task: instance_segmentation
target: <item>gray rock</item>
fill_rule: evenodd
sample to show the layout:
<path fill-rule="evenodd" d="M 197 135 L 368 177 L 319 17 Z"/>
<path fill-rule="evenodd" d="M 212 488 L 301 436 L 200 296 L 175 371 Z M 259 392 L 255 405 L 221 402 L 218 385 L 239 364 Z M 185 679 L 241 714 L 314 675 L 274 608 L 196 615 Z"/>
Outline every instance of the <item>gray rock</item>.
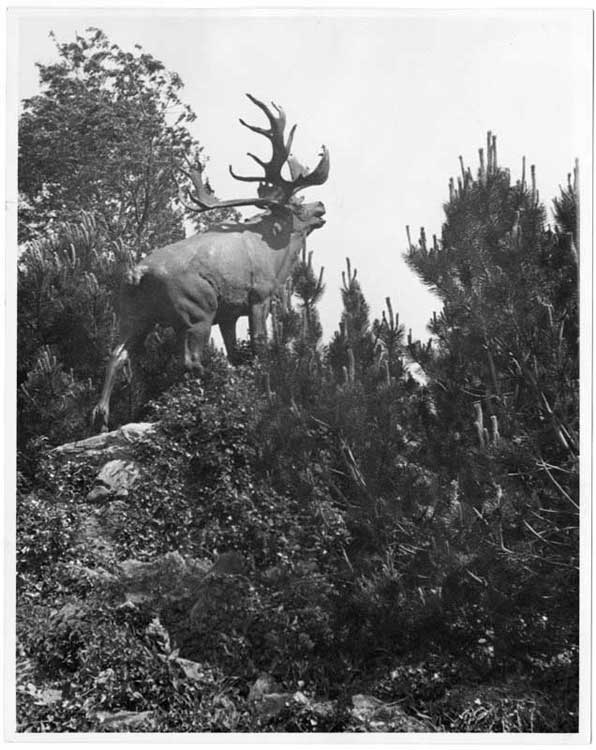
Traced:
<path fill-rule="evenodd" d="M 128 599 L 136 602 L 145 600 L 174 601 L 192 597 L 211 567 L 208 562 L 192 559 L 186 559 L 176 552 L 172 552 L 148 562 L 131 559 L 120 562 L 121 581 Z"/>
<path fill-rule="evenodd" d="M 156 431 L 157 423 L 130 423 L 110 432 L 92 436 L 85 439 L 61 445 L 53 449 L 53 454 L 73 463 L 88 465 L 90 474 L 100 467 L 93 486 L 87 497 L 88 502 L 102 503 L 112 498 L 121 498 L 126 496 L 141 474 L 141 468 L 134 458 L 133 446 Z"/>
<path fill-rule="evenodd" d="M 182 668 L 186 677 L 191 680 L 196 681 L 202 681 L 205 677 L 205 673 L 201 664 L 192 660 L 179 657 L 173 660 Z"/>
<path fill-rule="evenodd" d="M 355 719 L 363 724 L 368 731 L 379 732 L 432 732 L 436 731 L 433 726 L 407 714 L 399 705 L 385 703 L 372 696 L 359 694 L 352 697 L 353 708 L 351 710 L 352 715 Z"/>
<path fill-rule="evenodd" d="M 250 689 L 248 698 L 251 703 L 262 699 L 264 695 L 277 691 L 278 685 L 272 676 L 266 673 L 262 673 L 257 679 Z"/>
<path fill-rule="evenodd" d="M 147 725 L 148 729 L 153 727 L 153 711 L 134 712 L 128 711 L 112 712 L 96 711 L 95 716 L 102 727 L 110 731 L 124 731 L 144 725 Z"/>
<path fill-rule="evenodd" d="M 267 720 L 273 718 L 283 711 L 285 707 L 291 705 L 293 698 L 293 693 L 269 693 L 264 695 L 258 700 L 253 702 L 253 708 L 260 718 Z"/>
<path fill-rule="evenodd" d="M 308 706 L 312 712 L 321 718 L 326 718 L 331 716 L 337 711 L 337 702 L 332 700 L 327 700 L 319 701 L 313 700 L 308 703 Z M 295 700 L 296 696 L 294 696 Z"/>
<path fill-rule="evenodd" d="M 300 691 L 293 692 L 282 692 L 270 690 L 276 684 L 269 675 L 262 675 L 251 688 L 249 695 L 249 701 L 256 714 L 263 720 L 268 720 L 280 714 L 286 707 L 293 706 L 297 709 L 307 709 L 319 717 L 324 718 L 331 716 L 336 710 L 337 705 L 335 701 L 317 701 L 308 697 Z"/>
<path fill-rule="evenodd" d="M 64 565 L 64 572 L 75 580 L 87 580 L 94 583 L 101 584 L 109 584 L 118 582 L 117 576 L 102 567 L 93 568 L 71 561 Z"/>
<path fill-rule="evenodd" d="M 331 716 L 337 709 L 337 701 L 328 700 L 318 701 L 310 698 L 300 691 L 296 691 L 292 697 L 293 702 L 298 705 L 308 709 L 321 718 Z"/>
<path fill-rule="evenodd" d="M 377 711 L 383 707 L 383 702 L 373 696 L 360 694 L 352 696 L 352 703 L 353 707 L 351 712 L 354 717 L 360 720 L 364 721 L 374 716 Z"/>
<path fill-rule="evenodd" d="M 129 459 L 131 455 L 131 446 L 136 442 L 154 433 L 157 427 L 156 423 L 130 423 L 110 432 L 95 435 L 85 439 L 64 444 L 55 448 L 53 452 L 70 460 L 84 462 L 94 458 L 113 459 L 120 458 Z"/>
<path fill-rule="evenodd" d="M 127 496 L 130 490 L 140 476 L 141 472 L 138 462 L 121 458 L 119 459 L 113 459 L 104 464 L 97 476 L 93 487 L 86 497 L 89 502 L 102 502 L 111 497 L 119 498 Z"/>
<path fill-rule="evenodd" d="M 49 706 L 62 700 L 63 695 L 61 690 L 52 688 L 42 688 L 35 693 L 35 701 L 36 705 L 44 705 Z"/>

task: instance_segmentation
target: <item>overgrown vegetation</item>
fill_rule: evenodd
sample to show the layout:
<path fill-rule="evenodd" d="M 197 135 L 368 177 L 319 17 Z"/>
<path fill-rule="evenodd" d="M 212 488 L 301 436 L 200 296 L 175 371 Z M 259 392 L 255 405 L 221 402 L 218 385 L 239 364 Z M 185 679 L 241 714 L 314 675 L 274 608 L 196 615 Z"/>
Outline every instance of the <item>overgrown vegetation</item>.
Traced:
<path fill-rule="evenodd" d="M 67 206 L 43 226 L 22 214 L 25 236 L 35 236 L 19 259 L 19 412 L 17 692 L 20 731 L 109 731 L 121 711 L 132 731 L 362 731 L 376 727 L 357 707 L 378 698 L 377 725 L 397 731 L 577 732 L 578 638 L 578 432 L 577 173 L 555 201 L 552 227 L 536 192 L 534 172 L 514 183 L 498 164 L 491 136 L 477 174 L 465 168 L 447 203 L 441 236 L 409 243 L 406 261 L 440 297 L 442 309 L 428 325 L 432 338 L 425 345 L 408 337 L 389 299 L 381 319 L 371 321 L 363 290 L 349 261 L 343 276 L 343 315 L 330 344 L 323 344 L 316 305 L 325 287 L 309 255 L 300 260 L 272 315 L 272 340 L 258 358 L 234 369 L 212 351 L 201 382 L 182 374 L 173 360 L 169 331 L 156 332 L 140 378 L 122 384 L 114 416 L 121 423 L 141 415 L 159 424 L 134 449 L 143 474 L 127 496 L 96 509 L 86 501 L 97 468 L 59 458 L 50 447 L 85 435 L 88 412 L 97 395 L 111 339 L 118 277 L 139 252 L 92 204 L 78 221 Z M 256 710 L 255 694 L 260 683 L 265 695 L 295 695 L 279 710 Z M 58 181 L 38 162 L 39 184 Z M 108 40 L 95 32 L 90 42 L 108 53 Z M 75 47 L 64 45 L 60 53 L 78 66 Z M 171 132 L 174 147 L 192 145 Z M 144 399 L 131 392 L 142 379 Z M 384 707 L 399 706 L 399 721 Z M 156 398 L 138 411 L 147 394 Z M 424 372 L 414 379 L 413 362 Z"/>

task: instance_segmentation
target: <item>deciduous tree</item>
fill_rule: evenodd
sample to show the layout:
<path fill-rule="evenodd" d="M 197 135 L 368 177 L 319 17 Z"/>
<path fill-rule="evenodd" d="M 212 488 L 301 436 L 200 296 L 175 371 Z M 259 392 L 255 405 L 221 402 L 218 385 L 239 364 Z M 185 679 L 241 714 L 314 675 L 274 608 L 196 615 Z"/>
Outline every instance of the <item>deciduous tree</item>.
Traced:
<path fill-rule="evenodd" d="M 112 239 L 118 238 L 133 247 L 137 254 L 183 236 L 184 209 L 177 201 L 179 190 L 188 180 L 178 169 L 187 160 L 196 167 L 201 163 L 201 149 L 188 129 L 196 117 L 190 106 L 183 103 L 180 96 L 183 84 L 178 74 L 167 71 L 163 63 L 136 45 L 134 52 L 125 51 L 111 42 L 100 29 L 91 28 L 71 42 L 56 44 L 58 61 L 48 64 L 38 64 L 41 92 L 24 101 L 19 128 L 19 237 L 22 241 L 41 235 L 52 222 L 77 220 L 81 209 L 103 219 Z"/>

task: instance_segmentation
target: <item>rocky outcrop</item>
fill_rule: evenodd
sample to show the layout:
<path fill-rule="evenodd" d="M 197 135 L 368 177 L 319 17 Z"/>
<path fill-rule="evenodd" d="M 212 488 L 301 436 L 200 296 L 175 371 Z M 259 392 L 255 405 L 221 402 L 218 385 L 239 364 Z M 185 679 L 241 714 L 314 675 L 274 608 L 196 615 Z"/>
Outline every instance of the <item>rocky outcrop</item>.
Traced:
<path fill-rule="evenodd" d="M 93 503 L 101 503 L 106 501 L 125 497 L 141 475 L 141 467 L 134 459 L 134 445 L 155 432 L 157 425 L 153 423 L 130 423 L 110 432 L 92 436 L 86 439 L 64 444 L 53 449 L 54 455 L 69 461 L 88 465 L 96 474 L 93 486 L 86 499 Z"/>
<path fill-rule="evenodd" d="M 84 562 L 69 561 L 63 571 L 73 578 L 105 591 L 111 606 L 152 613 L 152 618 L 143 635 L 171 665 L 179 669 L 177 679 L 200 683 L 209 679 L 205 654 L 212 654 L 226 633 L 243 634 L 258 599 L 252 562 L 234 549 L 220 554 L 214 560 L 193 558 L 174 551 L 146 560 L 130 558 L 120 561 L 116 552 L 118 533 L 126 527 L 131 506 L 126 497 L 148 468 L 135 461 L 135 445 L 156 431 L 155 423 L 129 424 L 115 431 L 60 446 L 53 452 L 66 461 L 77 463 L 94 478 L 92 489 L 79 504 L 79 541 L 85 549 Z M 246 705 L 261 727 L 283 721 L 286 714 L 309 727 L 332 726 L 340 715 L 354 731 L 391 732 L 420 732 L 437 731 L 429 722 L 405 712 L 398 703 L 385 703 L 370 695 L 353 695 L 351 707 L 310 695 L 301 681 L 296 685 L 280 684 L 263 672 L 250 687 Z M 158 718 L 153 711 L 96 711 L 93 717 L 101 731 L 150 731 L 158 725 Z M 86 617 L 84 600 L 67 603 L 54 617 L 65 622 Z M 274 566 L 261 573 L 263 581 L 283 586 L 283 568 Z M 60 693 L 50 686 L 33 697 L 39 702 L 50 703 L 61 699 Z M 220 706 L 217 710 L 236 711 L 232 704 Z M 304 576 L 312 572 L 305 566 Z"/>
<path fill-rule="evenodd" d="M 77 541 L 94 560 L 94 569 L 72 564 L 67 573 L 74 578 L 105 584 L 121 599 L 115 605 L 133 607 L 150 604 L 175 647 L 181 649 L 183 657 L 193 657 L 202 650 L 200 645 L 206 634 L 211 636 L 221 620 L 227 620 L 231 610 L 235 612 L 252 590 L 248 577 L 248 561 L 237 551 L 223 552 L 214 560 L 185 557 L 174 551 L 149 560 L 128 559 L 118 562 L 115 541 L 128 522 L 129 506 L 126 496 L 149 468 L 140 465 L 135 459 L 135 445 L 155 432 L 157 425 L 152 423 L 127 424 L 117 430 L 59 446 L 53 450 L 56 457 L 82 466 L 95 477 L 92 488 L 80 505 Z M 183 671 L 193 673 L 195 661 L 182 664 Z"/>
<path fill-rule="evenodd" d="M 64 444 L 55 448 L 53 453 L 71 460 L 79 460 L 87 462 L 91 459 L 98 458 L 102 459 L 129 458 L 131 453 L 131 446 L 135 443 L 153 433 L 158 425 L 154 423 L 130 423 L 110 432 L 95 435 L 85 439 Z"/>
<path fill-rule="evenodd" d="M 107 561 L 113 558 L 111 538 L 127 524 L 127 495 L 142 476 L 143 469 L 135 458 L 135 446 L 155 432 L 157 423 L 131 423 L 109 432 L 58 446 L 52 450 L 54 458 L 82 467 L 93 478 L 91 490 L 80 499 L 90 504 L 81 503 L 79 517 L 77 541 L 95 555 L 98 561 Z"/>

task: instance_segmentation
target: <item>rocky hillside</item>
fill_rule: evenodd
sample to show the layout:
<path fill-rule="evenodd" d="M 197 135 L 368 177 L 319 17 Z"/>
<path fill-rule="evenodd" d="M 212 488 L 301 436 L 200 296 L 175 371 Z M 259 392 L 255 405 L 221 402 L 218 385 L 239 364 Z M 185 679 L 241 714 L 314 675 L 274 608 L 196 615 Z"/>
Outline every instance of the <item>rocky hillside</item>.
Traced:
<path fill-rule="evenodd" d="M 556 730 L 557 715 L 549 707 L 544 685 L 522 675 L 502 676 L 492 667 L 495 654 L 490 632 L 468 644 L 466 654 L 455 636 L 449 644 L 439 632 L 447 627 L 457 636 L 456 624 L 439 623 L 446 606 L 430 591 L 406 589 L 407 580 L 361 536 L 373 530 L 357 508 L 341 504 L 330 495 L 325 464 L 331 443 L 324 426 L 298 413 L 286 437 L 305 440 L 303 456 L 276 440 L 278 465 L 272 463 L 265 449 L 272 397 L 256 388 L 260 375 L 250 367 L 234 371 L 221 362 L 204 384 L 188 379 L 165 395 L 152 409 L 153 422 L 130 424 L 112 432 L 38 452 L 35 481 L 21 473 L 19 490 L 18 665 L 18 718 L 20 731 L 391 731 L 399 732 Z M 562 654 L 547 674 L 573 678 L 572 657 Z M 290 467 L 295 480 L 284 488 L 279 472 Z M 413 543 L 412 532 L 404 526 L 403 547 Z"/>

